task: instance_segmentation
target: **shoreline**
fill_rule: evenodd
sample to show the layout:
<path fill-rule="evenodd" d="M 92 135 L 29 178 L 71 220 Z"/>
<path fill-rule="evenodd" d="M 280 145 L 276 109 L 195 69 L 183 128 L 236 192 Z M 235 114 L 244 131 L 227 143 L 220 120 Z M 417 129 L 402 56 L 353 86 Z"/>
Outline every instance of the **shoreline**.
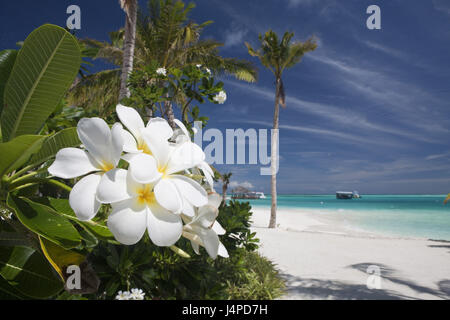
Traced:
<path fill-rule="evenodd" d="M 431 237 L 409 236 L 380 231 L 370 231 L 362 227 L 357 226 L 344 219 L 337 218 L 333 216 L 336 212 L 336 209 L 324 208 L 298 208 L 278 207 L 277 220 L 277 228 L 294 232 L 305 232 L 331 234 L 338 234 L 344 236 L 389 239 L 412 240 L 422 240 L 450 242 L 450 239 L 441 239 L 437 237 Z M 252 226 L 256 228 L 267 228 L 270 216 L 270 208 L 263 206 L 252 206 L 253 220 Z M 361 211 L 357 209 L 339 209 L 343 212 L 351 212 L 353 213 Z M 381 210 L 373 209 L 374 213 Z"/>
<path fill-rule="evenodd" d="M 281 299 L 450 299 L 450 241 L 444 241 L 414 238 L 391 237 L 353 229 L 341 224 L 334 224 L 332 219 L 314 216 L 308 210 L 279 208 L 277 216 L 278 229 L 267 229 L 271 208 L 253 207 L 252 229 L 260 240 L 259 252 L 274 262 L 278 268 L 287 285 L 286 295 Z M 370 276 L 366 271 L 371 265 L 380 270 L 381 289 L 369 289 L 366 284 Z"/>

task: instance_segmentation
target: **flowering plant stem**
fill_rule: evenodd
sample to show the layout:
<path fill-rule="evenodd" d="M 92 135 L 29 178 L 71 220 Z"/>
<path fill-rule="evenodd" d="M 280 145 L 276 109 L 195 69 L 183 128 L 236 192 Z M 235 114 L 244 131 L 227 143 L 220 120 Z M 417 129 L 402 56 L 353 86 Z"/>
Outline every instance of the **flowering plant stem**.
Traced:
<path fill-rule="evenodd" d="M 61 182 L 55 180 L 43 178 L 33 178 L 32 176 L 25 179 L 21 179 L 14 181 L 14 183 L 9 186 L 9 191 L 16 191 L 36 184 L 45 183 L 54 185 L 68 192 L 69 192 L 73 189 Z"/>

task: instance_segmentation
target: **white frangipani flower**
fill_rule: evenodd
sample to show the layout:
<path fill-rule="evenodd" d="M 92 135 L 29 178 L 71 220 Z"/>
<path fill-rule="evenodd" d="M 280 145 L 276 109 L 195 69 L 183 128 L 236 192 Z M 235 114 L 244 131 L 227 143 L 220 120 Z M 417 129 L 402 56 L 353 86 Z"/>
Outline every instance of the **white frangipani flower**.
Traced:
<path fill-rule="evenodd" d="M 206 250 L 211 258 L 215 259 L 218 255 L 223 257 L 228 258 L 228 253 L 224 245 L 220 241 L 218 235 L 222 235 L 226 232 L 216 220 L 218 213 L 218 209 L 223 198 L 217 193 L 210 193 L 208 196 L 208 204 L 197 209 L 196 210 L 194 218 L 191 218 L 183 215 L 183 218 L 186 223 L 184 227 L 182 235 L 191 241 L 191 245 L 196 253 L 199 254 L 199 246 L 203 246 Z"/>
<path fill-rule="evenodd" d="M 212 74 L 211 70 L 209 68 L 205 68 L 206 72 L 210 75 Z"/>
<path fill-rule="evenodd" d="M 197 64 L 196 66 L 197 68 L 201 68 L 203 66 L 201 64 Z"/>
<path fill-rule="evenodd" d="M 115 299 L 116 300 L 130 300 L 130 292 L 128 291 L 119 291 L 116 296 Z"/>
<path fill-rule="evenodd" d="M 220 91 L 213 99 L 215 101 L 220 104 L 224 104 L 227 99 L 227 95 L 224 91 Z"/>
<path fill-rule="evenodd" d="M 71 179 L 83 176 L 86 176 L 77 182 L 70 193 L 69 199 L 70 205 L 79 219 L 83 221 L 91 220 L 96 214 L 101 204 L 96 198 L 97 189 L 103 175 L 116 167 L 121 157 L 123 146 L 122 126 L 116 123 L 111 130 L 104 120 L 97 118 L 88 119 L 84 118 L 79 121 L 77 128 L 78 135 L 86 150 L 74 148 L 66 148 L 59 151 L 54 162 L 48 169 L 49 173 L 54 176 L 66 179 Z"/>
<path fill-rule="evenodd" d="M 180 238 L 182 231 L 182 221 L 180 215 L 176 214 L 165 208 L 158 202 L 154 190 L 154 183 L 140 183 L 133 179 L 131 170 L 116 169 L 107 173 L 99 186 L 98 199 L 100 202 L 111 204 L 112 210 L 107 222 L 107 226 L 119 242 L 126 245 L 135 245 L 142 237 L 147 229 L 150 237 L 155 246 L 171 246 Z M 140 163 L 142 158 L 145 158 L 147 167 L 146 178 L 153 174 L 154 179 L 158 179 L 158 174 L 155 159 L 148 155 L 143 154 L 135 157 L 134 161 Z M 171 194 L 162 194 L 165 201 L 170 198 Z"/>
<path fill-rule="evenodd" d="M 167 74 L 167 72 L 165 68 L 158 68 L 156 71 L 157 74 L 160 75 L 166 76 Z"/>
<path fill-rule="evenodd" d="M 192 143 L 190 134 L 189 133 L 187 129 L 182 122 L 177 119 L 173 120 L 177 125 L 179 127 L 178 131 L 174 134 L 177 143 L 181 143 L 188 142 Z M 209 164 L 205 161 L 203 161 L 196 167 L 202 171 L 208 184 L 212 190 L 214 186 L 214 179 L 213 181 L 214 173 Z M 194 130 L 198 130 L 195 127 Z"/>
<path fill-rule="evenodd" d="M 129 131 L 125 130 L 122 131 L 123 135 L 124 144 L 123 151 L 133 154 L 142 153 L 151 154 L 151 153 L 142 136 L 142 131 L 145 127 L 144 123 L 140 115 L 135 109 L 131 108 L 118 104 L 116 107 L 116 112 L 121 122 Z"/>
<path fill-rule="evenodd" d="M 141 289 L 133 288 L 135 289 L 131 289 L 131 291 L 130 296 L 131 300 L 144 300 L 145 296 L 145 294 L 142 289 Z"/>

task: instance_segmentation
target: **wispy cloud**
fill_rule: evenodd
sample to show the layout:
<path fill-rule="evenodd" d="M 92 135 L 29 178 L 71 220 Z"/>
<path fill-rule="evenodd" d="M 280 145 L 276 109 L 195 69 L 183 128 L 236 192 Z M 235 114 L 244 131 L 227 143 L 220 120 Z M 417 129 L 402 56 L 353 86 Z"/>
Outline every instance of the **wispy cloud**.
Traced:
<path fill-rule="evenodd" d="M 450 15 L 450 2 L 447 0 L 433 0 L 433 5 L 436 10 L 440 11 L 449 15 Z"/>
<path fill-rule="evenodd" d="M 308 5 L 308 6 L 314 3 L 316 1 L 314 0 L 287 0 L 288 4 L 288 6 L 292 8 L 293 7 L 297 7 L 301 5 Z"/>
<path fill-rule="evenodd" d="M 224 48 L 230 48 L 238 45 L 242 45 L 243 47 L 244 40 L 247 35 L 250 31 L 244 27 L 240 27 L 236 25 L 233 25 L 231 29 L 230 29 L 225 32 L 226 34 L 224 42 L 225 44 Z"/>
<path fill-rule="evenodd" d="M 325 120 L 334 122 L 335 125 L 339 125 L 345 128 L 354 128 L 364 130 L 363 132 L 367 132 L 369 130 L 405 137 L 409 139 L 431 143 L 435 143 L 436 141 L 425 136 L 396 128 L 387 126 L 382 124 L 378 124 L 370 121 L 364 115 L 354 111 L 349 108 L 344 108 L 339 106 L 303 100 L 292 96 L 287 96 L 287 103 L 290 108 L 302 113 L 308 113 L 319 117 Z M 240 88 L 244 90 L 249 91 L 262 98 L 268 101 L 273 101 L 273 94 L 270 89 L 260 87 L 253 85 L 249 85 L 227 80 L 226 83 Z"/>
<path fill-rule="evenodd" d="M 450 157 L 450 152 L 445 152 L 447 153 L 436 154 L 430 155 L 425 158 L 425 160 L 429 160 L 427 161 L 433 160 L 449 157 Z"/>
<path fill-rule="evenodd" d="M 323 47 L 317 54 L 305 56 L 308 59 L 332 67 L 334 73 L 327 70 L 328 75 L 336 78 L 336 83 L 345 91 L 352 94 L 359 93 L 360 96 L 365 97 L 367 101 L 378 108 L 382 108 L 384 113 L 391 114 L 391 118 L 403 123 L 405 127 L 419 128 L 422 131 L 426 131 L 437 134 L 450 133 L 446 125 L 441 123 L 441 119 L 447 107 L 447 103 L 432 95 L 425 89 L 415 84 L 395 79 L 396 73 L 392 70 L 386 72 L 384 65 L 376 62 L 367 63 L 367 59 L 362 59 L 356 56 L 343 58 L 334 52 L 332 53 Z"/>
<path fill-rule="evenodd" d="M 247 181 L 240 182 L 236 181 L 232 181 L 231 183 L 230 181 L 229 187 L 233 188 L 240 187 L 238 186 L 248 189 L 253 189 L 254 187 L 254 186 L 251 182 Z"/>

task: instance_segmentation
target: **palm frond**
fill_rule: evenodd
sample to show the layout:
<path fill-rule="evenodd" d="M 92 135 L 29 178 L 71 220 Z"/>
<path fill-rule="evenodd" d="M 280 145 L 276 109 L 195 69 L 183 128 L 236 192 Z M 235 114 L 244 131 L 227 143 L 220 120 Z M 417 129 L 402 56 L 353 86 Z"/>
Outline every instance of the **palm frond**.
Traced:
<path fill-rule="evenodd" d="M 67 95 L 67 100 L 70 105 L 81 107 L 86 110 L 93 111 L 102 116 L 107 116 L 113 112 L 118 102 L 118 98 L 117 93 L 120 87 L 120 69 L 113 69 L 100 72 L 86 76 L 84 79 L 79 79 L 73 87 L 69 91 Z"/>

